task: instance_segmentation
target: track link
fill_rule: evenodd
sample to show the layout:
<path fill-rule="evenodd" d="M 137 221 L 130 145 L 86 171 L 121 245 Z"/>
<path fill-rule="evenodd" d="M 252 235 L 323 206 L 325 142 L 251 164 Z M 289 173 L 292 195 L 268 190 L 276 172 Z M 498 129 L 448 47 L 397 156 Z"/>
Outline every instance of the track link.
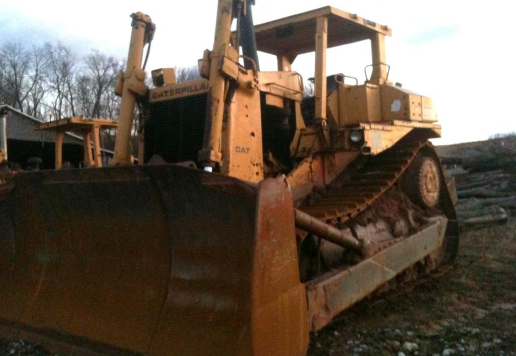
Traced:
<path fill-rule="evenodd" d="M 396 183 L 417 155 L 421 148 L 428 145 L 427 141 L 415 141 L 396 145 L 390 149 L 359 164 L 345 172 L 333 182 L 321 196 L 300 209 L 305 212 L 331 225 L 339 223 L 345 223 L 356 217 L 367 209 L 388 190 Z"/>
<path fill-rule="evenodd" d="M 408 168 L 421 151 L 439 161 L 431 143 L 426 140 L 401 141 L 398 144 L 376 156 L 370 156 L 356 162 L 333 181 L 328 188 L 309 197 L 308 202 L 301 210 L 325 222 L 330 225 L 339 227 L 350 222 L 368 209 L 391 188 L 397 183 Z M 455 209 L 447 191 L 442 194 L 442 210 L 449 220 L 449 228 L 443 249 L 445 257 L 436 264 L 432 262 L 430 258 L 418 262 L 424 271 L 414 266 L 403 272 L 393 281 L 383 288 L 383 292 L 401 287 L 397 281 L 404 285 L 408 282 L 418 280 L 416 285 L 441 275 L 450 268 L 456 257 L 458 246 L 458 233 L 456 229 L 456 222 Z M 394 239 L 379 245 L 380 250 L 397 243 L 400 239 Z M 439 173 L 444 183 L 444 174 L 440 166 Z"/>

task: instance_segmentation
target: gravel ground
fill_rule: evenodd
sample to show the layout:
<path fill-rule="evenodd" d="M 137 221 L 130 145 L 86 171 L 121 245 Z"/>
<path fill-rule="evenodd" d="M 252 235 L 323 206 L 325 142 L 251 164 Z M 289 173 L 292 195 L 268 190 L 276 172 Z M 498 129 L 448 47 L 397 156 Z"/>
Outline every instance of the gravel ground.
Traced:
<path fill-rule="evenodd" d="M 452 271 L 410 291 L 398 294 L 390 293 L 380 299 L 364 301 L 342 314 L 329 326 L 312 337 L 308 356 L 450 356 L 454 355 L 481 356 L 516 356 L 516 218 L 506 225 L 465 232 L 461 235 L 461 248 L 458 260 Z M 20 341 L 0 341 L 0 356 L 51 356 L 40 347 Z"/>
<path fill-rule="evenodd" d="M 42 346 L 30 344 L 26 342 L 19 340 L 12 340 L 8 341 L 0 339 L 0 356 L 52 356 L 41 347 Z"/>

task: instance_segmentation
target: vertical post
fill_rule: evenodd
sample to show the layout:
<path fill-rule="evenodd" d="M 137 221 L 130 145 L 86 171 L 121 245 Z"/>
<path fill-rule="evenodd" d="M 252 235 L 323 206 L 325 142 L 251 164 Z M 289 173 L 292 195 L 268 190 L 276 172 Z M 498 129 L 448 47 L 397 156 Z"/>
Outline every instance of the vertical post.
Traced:
<path fill-rule="evenodd" d="M 316 107 L 315 118 L 325 121 L 327 116 L 326 117 L 327 85 L 326 63 L 327 49 L 327 41 L 328 19 L 324 17 L 317 18 L 316 47 L 316 59 L 315 82 L 315 93 Z"/>
<path fill-rule="evenodd" d="M 55 169 L 61 169 L 62 167 L 62 151 L 64 136 L 64 131 L 58 131 L 60 130 L 56 131 L 55 154 Z"/>
<path fill-rule="evenodd" d="M 88 130 L 83 130 L 82 132 L 84 151 L 84 160 L 86 167 L 92 167 L 94 164 L 91 145 L 91 132 Z"/>
<path fill-rule="evenodd" d="M 371 76 L 370 81 L 378 85 L 383 84 L 387 81 L 388 69 L 386 65 L 385 35 L 380 33 L 376 33 L 371 40 L 371 44 L 373 63 L 373 70 Z"/>
<path fill-rule="evenodd" d="M 282 55 L 278 55 L 277 57 L 278 67 L 278 71 L 291 71 L 292 63 L 292 62 L 288 56 Z"/>
<path fill-rule="evenodd" d="M 211 55 L 211 59 L 208 100 L 203 147 L 199 155 L 199 160 L 206 171 L 212 171 L 214 167 L 222 162 L 221 143 L 225 100 L 226 80 L 219 70 L 220 63 L 229 45 L 231 32 L 231 26 L 233 18 L 233 0 L 218 0 L 217 18 L 214 43 Z"/>
<path fill-rule="evenodd" d="M 100 148 L 100 126 L 98 125 L 94 125 L 92 129 L 93 143 L 94 159 L 95 163 L 95 167 L 100 168 L 102 167 L 101 146 Z"/>
<path fill-rule="evenodd" d="M 133 122 L 136 99 L 136 94 L 135 90 L 145 92 L 146 88 L 144 83 L 145 73 L 141 68 L 142 64 L 143 49 L 146 43 L 150 41 L 154 30 L 154 24 L 151 22 L 150 17 L 141 13 L 131 15 L 133 19 L 132 26 L 132 31 L 126 70 L 123 75 L 123 86 L 121 94 L 121 98 L 120 114 L 118 122 L 118 129 L 116 137 L 114 158 L 112 163 L 124 165 L 131 163 L 131 131 L 133 127 Z"/>
<path fill-rule="evenodd" d="M 7 112 L 3 110 L 0 114 L 0 150 L 3 150 L 5 154 L 5 158 L 3 159 L 7 160 L 8 159 L 7 152 L 8 154 L 7 145 Z"/>

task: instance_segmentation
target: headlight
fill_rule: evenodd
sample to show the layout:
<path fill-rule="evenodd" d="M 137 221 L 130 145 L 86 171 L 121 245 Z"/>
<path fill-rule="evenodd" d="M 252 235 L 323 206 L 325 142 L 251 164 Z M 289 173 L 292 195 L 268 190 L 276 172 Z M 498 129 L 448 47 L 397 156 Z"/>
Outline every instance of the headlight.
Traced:
<path fill-rule="evenodd" d="M 358 143 L 362 141 L 363 137 L 363 133 L 360 131 L 352 131 L 350 134 L 350 138 L 351 142 L 356 143 Z"/>

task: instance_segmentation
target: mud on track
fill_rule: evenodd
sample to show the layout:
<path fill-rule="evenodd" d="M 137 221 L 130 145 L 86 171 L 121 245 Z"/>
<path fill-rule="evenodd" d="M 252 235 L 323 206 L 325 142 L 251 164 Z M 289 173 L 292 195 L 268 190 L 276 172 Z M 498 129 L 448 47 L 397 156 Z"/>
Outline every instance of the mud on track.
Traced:
<path fill-rule="evenodd" d="M 516 356 L 516 218 L 506 225 L 462 232 L 460 255 L 453 269 L 441 277 L 402 294 L 389 294 L 380 299 L 364 301 L 341 315 L 332 324 L 312 338 L 308 356 L 352 356 L 415 355 L 424 356 L 445 355 Z"/>

